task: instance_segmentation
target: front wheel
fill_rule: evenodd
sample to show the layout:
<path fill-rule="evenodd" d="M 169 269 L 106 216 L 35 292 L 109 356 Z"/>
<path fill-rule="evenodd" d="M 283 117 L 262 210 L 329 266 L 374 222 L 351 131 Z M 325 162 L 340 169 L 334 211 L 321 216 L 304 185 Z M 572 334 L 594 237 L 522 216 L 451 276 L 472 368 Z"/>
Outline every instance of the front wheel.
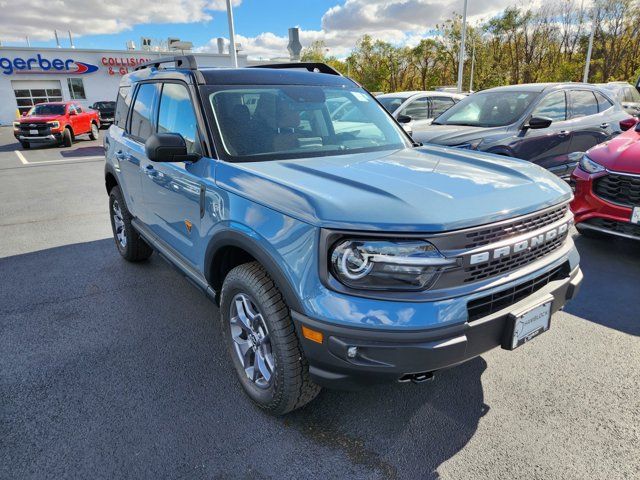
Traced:
<path fill-rule="evenodd" d="M 65 128 L 63 132 L 62 139 L 62 145 L 65 147 L 71 147 L 73 143 L 73 140 L 71 132 L 69 128 Z"/>
<path fill-rule="evenodd" d="M 91 130 L 89 134 L 89 138 L 92 140 L 97 140 L 99 137 L 99 131 L 98 126 L 94 123 L 92 123 L 91 126 Z"/>
<path fill-rule="evenodd" d="M 111 224 L 115 242 L 118 250 L 122 257 L 131 262 L 137 262 L 145 260 L 150 257 L 153 252 L 152 248 L 145 242 L 131 224 L 132 217 L 126 206 L 120 189 L 116 186 L 110 191 L 109 200 L 109 207 Z"/>
<path fill-rule="evenodd" d="M 235 267 L 226 277 L 221 292 L 220 312 L 223 336 L 241 385 L 250 398 L 260 407 L 274 415 L 281 415 L 301 407 L 315 398 L 321 388 L 310 380 L 308 364 L 300 346 L 289 311 L 280 292 L 262 266 L 257 261 Z"/>

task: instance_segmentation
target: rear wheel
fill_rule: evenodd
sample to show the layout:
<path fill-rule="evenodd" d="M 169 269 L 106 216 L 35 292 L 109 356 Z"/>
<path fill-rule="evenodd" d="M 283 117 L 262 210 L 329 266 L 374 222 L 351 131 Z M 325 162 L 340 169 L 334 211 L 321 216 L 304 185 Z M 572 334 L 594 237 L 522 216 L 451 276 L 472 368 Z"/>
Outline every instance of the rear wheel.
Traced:
<path fill-rule="evenodd" d="M 94 123 L 92 123 L 91 126 L 91 130 L 89 134 L 89 138 L 92 140 L 97 140 L 99 137 L 99 130 L 98 126 Z"/>
<path fill-rule="evenodd" d="M 109 207 L 112 229 L 116 246 L 122 257 L 131 262 L 137 262 L 145 260 L 149 258 L 153 252 L 152 248 L 145 242 L 131 224 L 131 215 L 128 211 L 119 187 L 116 186 L 111 189 L 109 197 Z"/>
<path fill-rule="evenodd" d="M 65 147 L 71 147 L 73 143 L 73 140 L 71 132 L 69 128 L 65 128 L 63 132 L 62 139 L 62 145 Z"/>
<path fill-rule="evenodd" d="M 315 398 L 321 388 L 310 380 L 307 361 L 301 349 L 288 308 L 280 292 L 262 266 L 257 261 L 235 267 L 226 277 L 221 291 L 220 313 L 224 338 L 241 385 L 250 398 L 260 407 L 274 415 L 281 415 L 301 407 Z"/>

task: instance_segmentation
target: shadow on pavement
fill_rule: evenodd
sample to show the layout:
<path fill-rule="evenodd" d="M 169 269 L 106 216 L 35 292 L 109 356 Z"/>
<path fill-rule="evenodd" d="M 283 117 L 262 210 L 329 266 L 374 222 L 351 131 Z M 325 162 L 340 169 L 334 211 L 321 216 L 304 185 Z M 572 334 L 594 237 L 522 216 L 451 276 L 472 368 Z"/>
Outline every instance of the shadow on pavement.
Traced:
<path fill-rule="evenodd" d="M 0 259 L 3 287 L 0 292 L 0 395 L 3 404 L 0 413 L 1 478 L 81 478 L 99 475 L 108 478 L 345 478 L 437 478 L 437 467 L 462 449 L 476 432 L 479 420 L 486 412 L 481 376 L 487 365 L 481 357 L 438 375 L 434 382 L 420 385 L 390 384 L 355 393 L 323 391 L 316 400 L 303 409 L 280 419 L 266 415 L 250 402 L 240 388 L 220 335 L 217 308 L 155 254 L 148 262 L 133 265 L 120 259 L 111 238 Z"/>
<path fill-rule="evenodd" d="M 589 238 L 579 234 L 573 237 L 581 257 L 581 265 L 584 275 L 584 281 L 578 297 L 569 303 L 565 309 L 568 313 L 613 329 L 633 335 L 640 336 L 640 319 L 637 303 L 629 303 L 630 299 L 638 299 L 640 290 L 640 242 L 609 236 L 598 238 Z M 610 308 L 614 304 L 619 308 Z"/>
<path fill-rule="evenodd" d="M 84 147 L 72 147 L 66 150 L 61 150 L 60 153 L 62 157 L 69 158 L 91 156 L 104 156 L 105 152 L 103 146 L 86 146 Z"/>

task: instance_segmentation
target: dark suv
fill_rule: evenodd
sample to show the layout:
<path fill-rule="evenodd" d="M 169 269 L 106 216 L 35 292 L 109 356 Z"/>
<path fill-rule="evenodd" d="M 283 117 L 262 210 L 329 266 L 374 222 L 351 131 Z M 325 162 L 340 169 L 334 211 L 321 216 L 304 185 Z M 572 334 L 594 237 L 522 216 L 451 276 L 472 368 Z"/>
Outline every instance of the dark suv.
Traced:
<path fill-rule="evenodd" d="M 580 158 L 580 153 L 619 134 L 635 125 L 635 120 L 627 114 L 611 92 L 589 84 L 573 83 L 541 83 L 516 85 L 493 88 L 473 94 L 462 100 L 434 120 L 431 126 L 413 136 L 416 141 L 489 152 L 531 161 L 562 177 L 568 177 Z"/>
<path fill-rule="evenodd" d="M 122 77 L 115 119 L 105 139 L 106 164 L 105 179 L 116 249 L 128 261 L 143 261 L 156 251 L 219 304 L 222 334 L 241 385 L 254 401 L 269 412 L 281 414 L 306 404 L 319 392 L 319 386 L 353 389 L 379 382 L 431 380 L 434 371 L 463 362 L 499 345 L 511 351 L 551 328 L 550 317 L 577 293 L 582 278 L 578 255 L 569 233 L 573 217 L 567 206 L 572 192 L 565 182 L 529 162 L 476 152 L 416 145 L 385 109 L 364 88 L 323 64 L 272 65 L 268 68 L 198 69 L 193 56 L 155 60 Z M 354 112 L 347 120 L 329 115 L 337 103 Z"/>

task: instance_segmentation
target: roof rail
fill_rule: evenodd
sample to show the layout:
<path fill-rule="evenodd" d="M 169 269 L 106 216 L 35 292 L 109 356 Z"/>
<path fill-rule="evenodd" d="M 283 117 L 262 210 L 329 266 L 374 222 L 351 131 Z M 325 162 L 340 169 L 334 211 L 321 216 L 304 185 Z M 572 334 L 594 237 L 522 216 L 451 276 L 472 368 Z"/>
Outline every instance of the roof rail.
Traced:
<path fill-rule="evenodd" d="M 314 72 L 342 76 L 341 73 L 325 63 L 317 62 L 293 62 L 289 63 L 265 64 L 258 65 L 254 65 L 248 68 L 259 68 L 282 69 L 305 69 L 310 72 Z"/>
<path fill-rule="evenodd" d="M 184 55 L 180 56 L 163 57 L 140 64 L 135 67 L 134 71 L 152 67 L 159 68 L 161 64 L 174 63 L 175 68 L 182 68 L 190 70 L 197 70 L 197 63 L 195 57 L 192 55 Z"/>

